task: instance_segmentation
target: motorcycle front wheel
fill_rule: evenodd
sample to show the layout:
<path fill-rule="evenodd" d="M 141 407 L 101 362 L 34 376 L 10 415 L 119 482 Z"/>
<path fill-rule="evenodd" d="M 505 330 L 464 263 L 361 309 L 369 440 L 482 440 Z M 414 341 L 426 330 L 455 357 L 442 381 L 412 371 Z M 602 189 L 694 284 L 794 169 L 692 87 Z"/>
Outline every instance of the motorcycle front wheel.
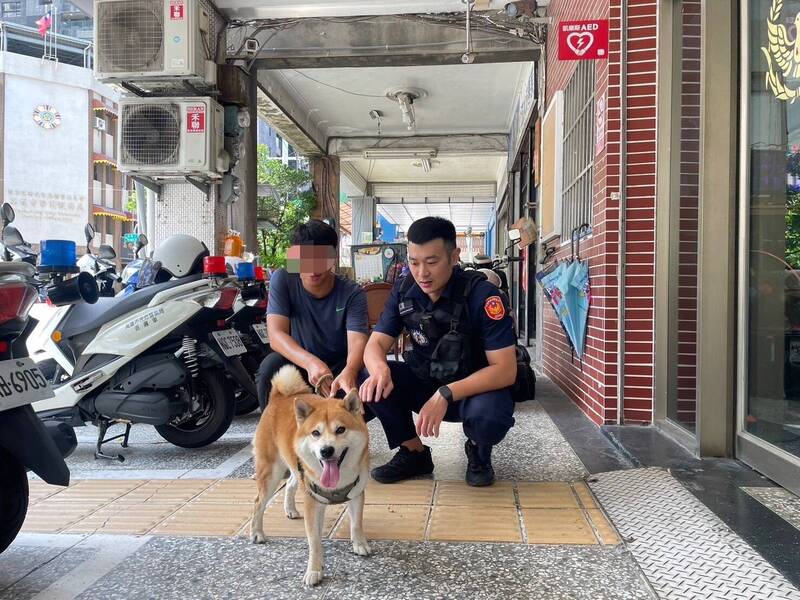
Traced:
<path fill-rule="evenodd" d="M 208 445 L 220 438 L 228 429 L 234 417 L 235 411 L 235 401 L 229 386 L 223 385 L 226 376 L 223 371 L 216 369 L 201 370 L 194 384 L 196 393 L 200 396 L 202 408 L 201 414 L 186 422 L 176 425 L 167 424 L 155 426 L 156 431 L 166 440 L 175 445 L 186 448 L 196 448 Z"/>
<path fill-rule="evenodd" d="M 8 547 L 16 537 L 23 524 L 26 516 L 29 498 L 29 488 L 26 470 L 22 464 L 12 455 L 0 447 L 0 490 L 4 490 L 0 495 L 0 554 Z"/>

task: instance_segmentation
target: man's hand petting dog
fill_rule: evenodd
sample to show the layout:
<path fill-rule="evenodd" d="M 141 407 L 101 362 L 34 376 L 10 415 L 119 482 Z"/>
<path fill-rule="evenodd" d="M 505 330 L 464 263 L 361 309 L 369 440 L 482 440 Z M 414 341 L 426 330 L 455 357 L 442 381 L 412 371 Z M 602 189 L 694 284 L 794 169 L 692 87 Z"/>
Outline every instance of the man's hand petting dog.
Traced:
<path fill-rule="evenodd" d="M 359 396 L 363 402 L 378 402 L 387 397 L 393 389 L 393 385 L 390 368 L 386 364 L 380 371 L 368 377 L 363 383 L 360 389 Z"/>
<path fill-rule="evenodd" d="M 320 395 L 327 397 L 333 376 L 331 370 L 324 362 L 318 359 L 314 359 L 307 364 L 306 368 L 309 382 Z"/>
<path fill-rule="evenodd" d="M 349 368 L 345 367 L 333 381 L 330 386 L 329 397 L 334 397 L 342 389 L 346 394 L 357 388 L 357 372 Z"/>
<path fill-rule="evenodd" d="M 448 405 L 448 401 L 437 391 L 421 408 L 416 426 L 417 435 L 421 437 L 439 437 L 440 426 L 446 413 Z"/>

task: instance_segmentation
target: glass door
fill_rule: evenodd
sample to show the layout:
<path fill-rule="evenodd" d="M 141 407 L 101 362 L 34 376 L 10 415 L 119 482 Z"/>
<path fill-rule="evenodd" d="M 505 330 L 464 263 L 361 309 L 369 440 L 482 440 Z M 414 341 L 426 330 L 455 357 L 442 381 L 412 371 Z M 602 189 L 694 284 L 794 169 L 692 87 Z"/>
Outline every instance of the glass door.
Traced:
<path fill-rule="evenodd" d="M 740 217 L 740 287 L 739 356 L 740 384 L 738 452 L 741 458 L 780 483 L 797 491 L 800 486 L 800 102 L 793 102 L 800 94 L 800 63 L 792 41 L 791 47 L 782 44 L 782 40 L 796 40 L 800 32 L 795 24 L 800 22 L 800 0 L 785 0 L 782 6 L 773 0 L 750 0 L 744 8 L 742 105 L 744 126 L 742 132 L 742 185 Z"/>

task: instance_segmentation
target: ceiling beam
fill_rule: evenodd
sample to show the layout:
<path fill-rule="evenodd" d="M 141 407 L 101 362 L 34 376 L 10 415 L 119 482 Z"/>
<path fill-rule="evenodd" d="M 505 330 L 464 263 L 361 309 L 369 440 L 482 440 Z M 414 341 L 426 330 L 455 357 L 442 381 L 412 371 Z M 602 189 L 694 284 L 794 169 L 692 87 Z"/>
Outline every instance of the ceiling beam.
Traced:
<path fill-rule="evenodd" d="M 438 156 L 457 156 L 461 157 L 474 156 L 507 156 L 508 150 L 508 136 L 504 133 L 492 134 L 463 134 L 396 137 L 354 137 L 350 138 L 336 137 L 331 137 L 328 141 L 327 149 L 329 154 L 339 156 L 342 160 L 363 158 L 364 150 L 386 149 L 390 148 L 395 150 L 412 149 L 434 149 Z"/>
<path fill-rule="evenodd" d="M 395 14 L 343 20 L 320 18 L 262 20 L 228 30 L 228 45 L 235 50 L 227 58 L 253 60 L 251 67 L 259 69 L 293 69 L 408 66 L 461 64 L 466 47 L 466 27 L 457 17 L 442 15 L 401 15 Z M 538 60 L 544 40 L 543 25 L 504 20 L 493 12 L 484 14 L 485 22 L 477 12 L 472 27 L 471 52 L 474 63 L 528 62 Z M 255 38 L 260 45 L 256 56 L 238 55 L 246 38 Z"/>
<path fill-rule="evenodd" d="M 268 72 L 258 72 L 257 77 L 258 86 L 257 103 L 257 110 L 259 115 L 276 130 L 292 145 L 298 150 L 301 155 L 311 157 L 325 155 L 324 149 L 326 145 L 325 137 L 310 117 L 310 111 L 301 106 L 297 98 L 288 93 L 281 83 L 279 78 Z"/>

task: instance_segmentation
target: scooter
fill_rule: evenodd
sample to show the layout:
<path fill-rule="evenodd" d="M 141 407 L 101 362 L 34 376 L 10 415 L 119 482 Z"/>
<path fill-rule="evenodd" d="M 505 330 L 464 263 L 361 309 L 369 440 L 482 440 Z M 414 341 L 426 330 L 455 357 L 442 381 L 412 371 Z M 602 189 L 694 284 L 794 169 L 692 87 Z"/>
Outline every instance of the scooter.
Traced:
<path fill-rule="evenodd" d="M 271 352 L 265 320 L 268 296 L 263 268 L 248 262 L 239 262 L 236 267 L 236 274 L 242 288 L 234 308 L 234 314 L 228 318 L 228 324 L 238 332 L 247 350 L 241 357 L 242 363 L 250 375 L 254 377 L 263 359 Z M 250 413 L 259 406 L 258 396 L 239 386 L 235 391 L 236 401 L 236 416 Z"/>
<path fill-rule="evenodd" d="M 97 255 L 92 252 L 92 244 L 95 234 L 95 229 L 91 224 L 87 224 L 84 229 L 86 241 L 86 253 L 78 261 L 78 267 L 83 271 L 87 272 L 93 276 L 97 282 L 101 297 L 113 297 L 115 293 L 115 285 L 121 282 L 122 278 L 117 274 L 115 260 L 117 256 L 112 246 L 103 244 L 99 246 Z"/>
<path fill-rule="evenodd" d="M 4 551 L 16 537 L 26 517 L 29 498 L 27 471 L 31 470 L 50 485 L 68 486 L 71 475 L 64 459 L 72 453 L 78 443 L 72 427 L 65 423 L 43 423 L 36 415 L 31 404 L 53 396 L 52 389 L 33 361 L 28 358 L 25 342 L 32 329 L 27 313 L 38 295 L 37 289 L 41 287 L 52 303 L 59 304 L 63 302 L 97 301 L 97 288 L 90 276 L 64 279 L 65 273 L 51 268 L 47 275 L 48 283 L 37 280 L 35 267 L 27 261 L 2 261 L 0 265 L 0 491 L 0 552 Z M 8 203 L 2 206 L 3 223 L 2 238 L 4 249 L 25 244 L 19 232 L 8 224 L 14 220 L 13 210 Z M 3 259 L 8 259 L 11 253 L 3 251 Z"/>
<path fill-rule="evenodd" d="M 159 285 L 139 280 L 144 287 L 124 298 L 104 298 L 90 309 L 80 306 L 59 310 L 49 320 L 38 325 L 29 344 L 33 358 L 52 356 L 59 365 L 53 380 L 55 398 L 35 403 L 34 408 L 43 420 L 66 422 L 78 427 L 90 421 L 99 428 L 95 457 L 123 460 L 123 456 L 104 454 L 102 445 L 122 437 L 122 447 L 127 447 L 131 426 L 136 423 L 152 424 L 164 439 L 176 445 L 190 448 L 208 445 L 224 434 L 233 419 L 234 402 L 231 390 L 223 384 L 226 370 L 242 385 L 256 388 L 236 356 L 247 351 L 237 333 L 225 328 L 225 319 L 229 317 L 239 289 L 214 264 L 205 246 L 191 236 L 173 236 L 178 243 L 168 244 L 165 254 L 173 256 L 159 269 L 177 277 Z M 126 433 L 106 439 L 108 428 L 116 423 L 124 423 Z M 181 241 L 189 243 L 189 248 L 181 247 Z"/>

